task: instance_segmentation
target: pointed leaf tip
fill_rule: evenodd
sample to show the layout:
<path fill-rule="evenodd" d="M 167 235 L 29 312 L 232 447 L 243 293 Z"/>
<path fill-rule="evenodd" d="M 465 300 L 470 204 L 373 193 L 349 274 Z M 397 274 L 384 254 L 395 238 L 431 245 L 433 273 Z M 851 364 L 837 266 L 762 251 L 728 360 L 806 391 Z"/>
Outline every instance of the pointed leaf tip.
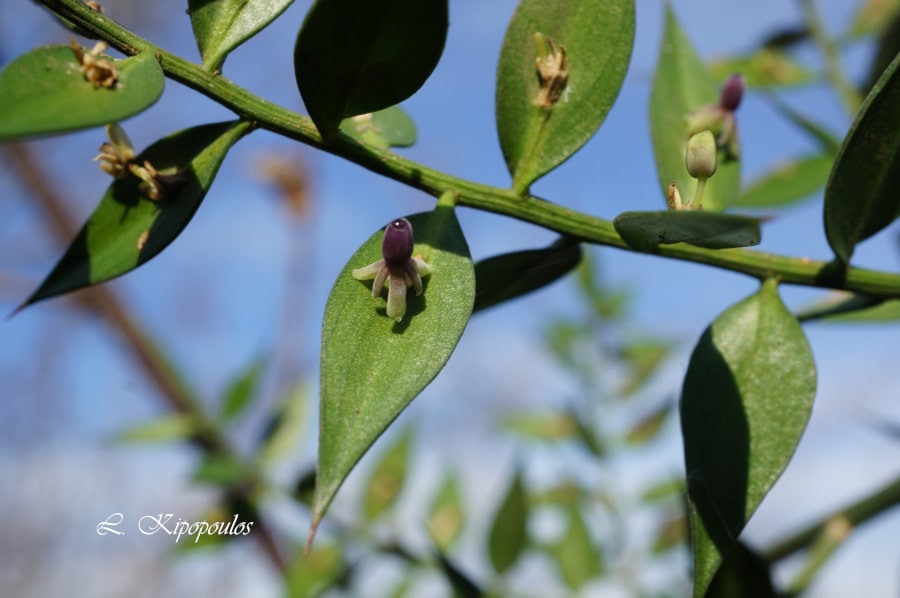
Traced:
<path fill-rule="evenodd" d="M 825 188 L 824 219 L 827 239 L 836 256 L 844 263 L 848 263 L 858 243 L 872 236 L 892 223 L 900 214 L 900 131 L 900 55 L 898 55 L 883 74 L 865 101 L 839 151 Z"/>
<path fill-rule="evenodd" d="M 419 297 L 409 289 L 407 311 L 400 323 L 386 317 L 384 298 L 372 298 L 369 283 L 351 277 L 352 271 L 380 259 L 384 230 L 380 228 L 353 256 L 339 275 L 328 299 L 323 320 L 318 474 L 313 509 L 314 523 L 320 521 L 342 482 L 371 445 L 400 413 L 431 381 L 445 365 L 460 338 L 472 311 L 475 291 L 474 270 L 467 245 L 452 207 L 438 206 L 434 211 L 408 216 L 415 235 L 414 256 L 420 255 L 433 271 L 424 281 L 424 289 Z"/>
<path fill-rule="evenodd" d="M 705 332 L 692 353 L 683 387 L 680 408 L 689 499 L 694 570 L 694 598 L 702 597 L 723 560 L 733 549 L 741 531 L 788 464 L 803 433 L 810 414 L 816 389 L 816 370 L 810 347 L 798 322 L 781 301 L 775 280 L 767 280 L 758 292 L 722 313 Z"/>
<path fill-rule="evenodd" d="M 175 240 L 192 218 L 209 189 L 222 162 L 231 146 L 250 130 L 250 124 L 243 121 L 233 121 L 190 128 L 160 140 L 141 153 L 135 160 L 138 165 L 148 161 L 159 171 L 185 169 L 185 180 L 174 188 L 172 195 L 157 201 L 149 200 L 140 187 L 142 180 L 132 176 L 116 179 L 61 259 L 35 292 L 24 302 L 23 307 L 47 298 L 112 279 L 136 268 L 156 256 Z"/>

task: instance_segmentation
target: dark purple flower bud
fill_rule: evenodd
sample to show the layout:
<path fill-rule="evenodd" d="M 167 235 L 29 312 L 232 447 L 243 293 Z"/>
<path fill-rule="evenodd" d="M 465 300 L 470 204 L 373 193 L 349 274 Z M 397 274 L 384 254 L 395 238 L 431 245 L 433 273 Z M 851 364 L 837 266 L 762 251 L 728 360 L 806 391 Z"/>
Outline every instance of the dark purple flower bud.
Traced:
<path fill-rule="evenodd" d="M 744 78 L 739 74 L 732 74 L 725 83 L 722 89 L 720 97 L 720 107 L 732 113 L 738 108 L 741 102 L 745 87 Z"/>
<path fill-rule="evenodd" d="M 412 226 L 406 218 L 401 218 L 393 221 L 386 227 L 382 247 L 382 254 L 386 264 L 389 267 L 400 267 L 407 263 L 412 256 L 414 241 Z"/>

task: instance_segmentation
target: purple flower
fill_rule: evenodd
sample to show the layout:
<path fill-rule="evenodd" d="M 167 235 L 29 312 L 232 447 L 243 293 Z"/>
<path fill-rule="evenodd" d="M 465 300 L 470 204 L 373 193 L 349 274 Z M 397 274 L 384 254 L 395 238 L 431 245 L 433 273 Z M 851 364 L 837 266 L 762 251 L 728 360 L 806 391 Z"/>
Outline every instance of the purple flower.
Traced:
<path fill-rule="evenodd" d="M 358 280 L 374 279 L 372 290 L 372 297 L 379 297 L 386 281 L 388 285 L 387 316 L 398 322 L 402 320 L 406 310 L 406 293 L 408 287 L 414 287 L 417 296 L 422 292 L 422 277 L 431 273 L 431 267 L 418 256 L 413 257 L 414 236 L 411 223 L 405 217 L 393 221 L 386 227 L 382 244 L 382 259 L 364 267 L 352 271 L 352 276 Z"/>

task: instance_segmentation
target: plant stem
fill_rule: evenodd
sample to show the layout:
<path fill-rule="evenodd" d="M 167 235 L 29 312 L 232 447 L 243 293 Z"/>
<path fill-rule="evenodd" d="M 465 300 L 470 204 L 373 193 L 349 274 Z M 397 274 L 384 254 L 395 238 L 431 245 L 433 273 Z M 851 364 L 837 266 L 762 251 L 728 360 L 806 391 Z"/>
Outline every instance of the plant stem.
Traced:
<path fill-rule="evenodd" d="M 144 372 L 156 387 L 163 399 L 174 412 L 190 415 L 197 424 L 197 428 L 190 441 L 205 453 L 229 461 L 240 462 L 216 422 L 206 415 L 201 400 L 165 353 L 133 316 L 118 295 L 109 286 L 95 286 L 74 295 L 80 306 L 100 316 L 122 340 Z M 77 226 L 67 212 L 60 195 L 48 182 L 53 178 L 41 169 L 40 162 L 25 144 L 11 143 L 3 146 L 2 150 L 16 174 L 28 188 L 46 215 L 56 236 L 64 243 L 68 243 L 78 232 Z M 287 566 L 277 544 L 274 534 L 261 517 L 257 517 L 253 529 L 266 554 L 278 570 L 285 573 Z M 248 470 L 246 489 L 239 498 L 246 500 L 258 514 L 253 493 L 259 482 L 254 472 Z"/>
<path fill-rule="evenodd" d="M 847 78 L 841 65 L 840 57 L 837 45 L 834 39 L 829 36 L 825 29 L 814 0 L 799 0 L 808 27 L 814 40 L 823 56 L 825 63 L 825 75 L 834 87 L 844 107 L 852 118 L 859 110 L 862 100 L 859 93 L 853 85 Z"/>
<path fill-rule="evenodd" d="M 867 497 L 828 516 L 822 521 L 813 525 L 782 541 L 763 552 L 764 558 L 771 562 L 780 560 L 809 545 L 824 533 L 830 521 L 843 520 L 855 527 L 880 514 L 890 509 L 900 505 L 900 478 L 897 478 Z"/>
<path fill-rule="evenodd" d="M 853 526 L 843 517 L 839 516 L 828 521 L 817 538 L 810 547 L 809 554 L 807 561 L 801 571 L 791 583 L 787 591 L 788 595 L 793 596 L 801 594 L 808 586 L 818 572 L 828 561 L 833 554 L 843 543 L 853 530 Z"/>
<path fill-rule="evenodd" d="M 300 115 L 256 96 L 225 78 L 168 52 L 127 30 L 103 15 L 92 10 L 79 0 L 35 0 L 52 12 L 71 21 L 105 41 L 112 47 L 128 55 L 147 52 L 156 56 L 167 76 L 210 98 L 260 127 L 344 158 L 372 171 L 438 197 L 445 191 L 451 190 L 459 192 L 459 204 L 529 222 L 585 242 L 634 251 L 619 236 L 610 221 L 569 209 L 533 196 L 521 197 L 511 189 L 500 189 L 462 179 L 434 170 L 386 150 L 363 146 L 343 135 L 326 145 L 309 118 Z M 880 297 L 900 297 L 900 275 L 855 268 L 837 273 L 829 263 L 741 249 L 711 250 L 684 244 L 659 246 L 656 255 L 693 262 L 742 273 L 761 279 L 773 277 L 790 284 L 845 290 Z"/>

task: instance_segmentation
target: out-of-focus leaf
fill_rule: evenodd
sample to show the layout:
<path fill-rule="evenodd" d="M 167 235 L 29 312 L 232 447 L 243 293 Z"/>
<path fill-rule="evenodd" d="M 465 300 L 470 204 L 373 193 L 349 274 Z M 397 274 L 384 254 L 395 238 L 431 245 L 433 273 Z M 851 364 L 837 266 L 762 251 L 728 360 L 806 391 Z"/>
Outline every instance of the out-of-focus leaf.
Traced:
<path fill-rule="evenodd" d="M 390 2 L 361 2 L 354 0 L 317 0 L 310 9 L 299 32 L 294 50 L 295 75 L 300 93 L 310 115 L 323 137 L 330 138 L 336 134 L 341 120 L 348 117 L 379 111 L 407 99 L 423 85 L 437 64 L 443 50 L 448 26 L 447 0 L 394 0 Z"/>
<path fill-rule="evenodd" d="M 893 60 L 900 52 L 900 13 L 896 13 L 888 23 L 880 35 L 876 51 L 871 61 L 868 77 L 863 85 L 861 90 L 863 94 L 869 94 L 883 73 L 889 66 Z"/>
<path fill-rule="evenodd" d="M 201 462 L 195 470 L 193 480 L 196 482 L 201 482 L 226 487 L 241 482 L 246 479 L 247 473 L 241 463 L 234 458 L 212 455 L 207 455 Z"/>
<path fill-rule="evenodd" d="M 183 441 L 192 437 L 198 430 L 198 424 L 195 418 L 190 415 L 178 413 L 164 416 L 149 422 L 130 427 L 117 433 L 115 437 L 116 441 L 130 443 L 153 443 Z"/>
<path fill-rule="evenodd" d="M 343 552 L 340 546 L 336 544 L 329 544 L 313 548 L 308 555 L 296 559 L 292 564 L 287 574 L 287 597 L 292 598 L 309 598 L 322 595 L 346 569 Z"/>
<path fill-rule="evenodd" d="M 476 287 L 475 312 L 521 296 L 548 285 L 572 271 L 580 261 L 582 253 L 580 244 L 569 239 L 563 238 L 543 249 L 521 251 L 495 256 L 475 263 Z"/>
<path fill-rule="evenodd" d="M 394 505 L 402 492 L 409 465 L 409 457 L 412 435 L 409 429 L 402 433 L 394 444 L 389 447 L 374 468 L 368 480 L 364 494 L 363 503 L 363 513 L 367 521 L 372 522 Z"/>
<path fill-rule="evenodd" d="M 409 147 L 415 143 L 417 136 L 416 125 L 406 112 L 399 106 L 393 106 L 376 112 L 359 115 L 343 120 L 340 125 L 341 132 L 366 144 L 385 149 L 392 147 Z"/>
<path fill-rule="evenodd" d="M 221 414 L 222 419 L 227 421 L 232 420 L 244 411 L 256 395 L 260 376 L 265 371 L 265 360 L 256 359 L 238 375 L 234 378 L 225 393 L 222 401 Z"/>
<path fill-rule="evenodd" d="M 487 595 L 479 586 L 442 552 L 438 552 L 438 559 L 440 566 L 452 589 L 454 598 L 480 598 Z"/>
<path fill-rule="evenodd" d="M 814 304 L 800 311 L 796 317 L 802 322 L 821 320 L 826 322 L 851 323 L 882 323 L 900 320 L 900 299 L 891 299 L 887 300 L 877 297 L 842 293 Z"/>
<path fill-rule="evenodd" d="M 554 486 L 540 490 L 535 494 L 529 496 L 529 504 L 533 507 L 549 506 L 556 507 L 574 507 L 584 498 L 584 490 L 574 482 L 570 480 L 563 480 Z"/>
<path fill-rule="evenodd" d="M 749 87 L 761 87 L 765 88 L 804 85 L 810 83 L 814 80 L 813 74 L 801 64 L 783 52 L 769 48 L 763 48 L 749 55 L 733 56 L 713 61 L 708 67 L 715 80 L 723 81 L 735 72 L 743 75 L 745 84 Z"/>
<path fill-rule="evenodd" d="M 790 49 L 802 43 L 811 39 L 811 33 L 809 27 L 805 25 L 795 25 L 778 29 L 767 35 L 759 45 L 762 48 L 766 48 L 774 50 L 785 50 Z"/>
<path fill-rule="evenodd" d="M 824 154 L 831 156 L 836 155 L 842 142 L 830 131 L 804 114 L 796 110 L 780 98 L 777 94 L 767 92 L 766 96 L 774 109 L 784 118 L 796 126 L 817 143 Z"/>
<path fill-rule="evenodd" d="M 619 93 L 629 62 L 634 36 L 634 0 L 565 0 L 557 2 L 545 2 L 541 0 L 523 0 L 518 6 L 505 35 L 498 67 L 496 95 L 496 118 L 501 147 L 516 190 L 523 195 L 532 183 L 570 157 L 597 131 Z M 564 52 L 564 69 L 569 75 L 557 100 L 540 100 L 542 82 L 535 62 L 547 41 L 551 40 L 560 53 Z M 535 34 L 542 34 L 544 42 L 536 41 Z"/>
<path fill-rule="evenodd" d="M 860 36 L 869 35 L 881 31 L 884 26 L 896 15 L 900 12 L 900 0 L 866 0 L 861 6 L 849 25 L 847 33 L 850 36 Z"/>
<path fill-rule="evenodd" d="M 856 244 L 872 236 L 893 222 L 900 214 L 900 108 L 900 54 L 881 77 L 863 104 L 838 154 L 825 190 L 825 229 L 828 241 L 836 256 L 844 263 L 849 263 Z"/>
<path fill-rule="evenodd" d="M 70 46 L 44 46 L 26 53 L 7 65 L 0 74 L 0 140 L 6 140 L 59 133 L 100 126 L 124 120 L 143 111 L 155 103 L 163 91 L 165 80 L 161 67 L 153 55 L 146 53 L 120 60 L 108 58 L 118 73 L 118 83 L 112 88 L 96 87 L 86 78 Z"/>
<path fill-rule="evenodd" d="M 411 290 L 407 296 L 407 313 L 400 323 L 384 316 L 383 300 L 372 298 L 369 285 L 354 279 L 350 272 L 381 259 L 382 229 L 378 231 L 357 250 L 340 273 L 327 302 L 323 323 L 320 398 L 320 426 L 317 483 L 313 516 L 313 533 L 343 480 L 369 447 L 406 406 L 423 390 L 446 364 L 468 321 L 474 301 L 475 287 L 474 271 L 468 248 L 453 209 L 440 203 L 433 212 L 409 216 L 416 238 L 414 254 L 420 254 L 433 270 L 424 280 L 424 292 L 418 297 Z"/>
<path fill-rule="evenodd" d="M 750 517 L 788 464 L 808 422 L 816 387 L 815 362 L 802 328 L 780 300 L 776 280 L 766 280 L 758 292 L 728 309 L 715 320 L 702 336 L 691 357 L 682 392 L 681 415 L 689 499 L 694 569 L 694 598 L 702 597 L 723 560 L 734 548 L 736 540 Z"/>
<path fill-rule="evenodd" d="M 673 408 L 672 404 L 667 402 L 643 417 L 627 432 L 624 439 L 626 443 L 639 445 L 644 444 L 656 438 L 664 425 L 668 420 Z"/>
<path fill-rule="evenodd" d="M 575 420 L 578 426 L 578 438 L 583 446 L 592 454 L 598 457 L 603 457 L 607 452 L 606 448 L 602 440 L 590 426 L 589 423 L 576 416 Z"/>
<path fill-rule="evenodd" d="M 169 245 L 187 225 L 205 196 L 227 152 L 250 128 L 249 122 L 232 121 L 187 129 L 156 142 L 139 155 L 135 161 L 139 164 L 149 161 L 160 173 L 169 173 L 184 168 L 185 181 L 172 189 L 171 194 L 158 201 L 148 200 L 139 186 L 141 182 L 136 176 L 127 176 L 114 181 L 95 210 L 59 262 L 39 287 L 24 303 L 23 307 L 47 298 L 108 280 L 128 272 L 153 258 Z"/>
<path fill-rule="evenodd" d="M 716 249 L 753 246 L 759 244 L 761 237 L 760 225 L 765 219 L 747 216 L 704 211 L 676 210 L 642 212 L 625 212 L 617 216 L 613 222 L 617 232 L 631 247 L 641 251 L 654 251 L 659 245 L 684 242 L 701 247 Z"/>
<path fill-rule="evenodd" d="M 596 542 L 592 537 L 581 513 L 577 507 L 568 508 L 568 525 L 564 534 L 558 541 L 547 548 L 548 553 L 553 557 L 562 579 L 568 588 L 574 591 L 581 589 L 588 581 L 604 573 L 604 557 Z"/>
<path fill-rule="evenodd" d="M 502 574 L 511 568 L 518 559 L 528 542 L 527 526 L 528 512 L 528 501 L 520 473 L 516 471 L 508 490 L 496 514 L 489 533 L 489 557 L 494 570 Z"/>
<path fill-rule="evenodd" d="M 618 351 L 618 356 L 627 364 L 627 377 L 617 392 L 623 397 L 629 397 L 640 389 L 656 371 L 659 366 L 668 356 L 673 348 L 673 343 L 670 341 L 652 338 L 635 338 L 627 341 L 621 345 Z"/>
<path fill-rule="evenodd" d="M 505 422 L 505 426 L 524 437 L 544 441 L 557 441 L 570 438 L 578 433 L 578 426 L 574 416 L 567 413 L 545 413 L 543 414 L 518 414 L 511 417 Z"/>
<path fill-rule="evenodd" d="M 734 205 L 740 207 L 766 208 L 791 204 L 811 196 L 824 187 L 833 163 L 833 158 L 825 155 L 813 155 L 784 162 L 751 182 L 738 199 Z"/>
<path fill-rule="evenodd" d="M 427 525 L 433 541 L 441 552 L 445 552 L 449 550 L 461 534 L 465 521 L 465 509 L 458 476 L 453 474 L 448 474 L 432 500 L 429 510 Z"/>
<path fill-rule="evenodd" d="M 193 30 L 205 69 L 211 71 L 219 71 L 227 54 L 271 23 L 275 19 L 291 4 L 293 0 L 188 0 L 188 9 Z"/>
<path fill-rule="evenodd" d="M 307 411 L 310 392 L 305 381 L 300 381 L 289 390 L 281 401 L 273 420 L 267 429 L 260 443 L 258 458 L 263 465 L 267 465 L 285 457 L 292 452 L 301 438 L 307 422 Z"/>
<path fill-rule="evenodd" d="M 578 270 L 577 280 L 579 285 L 594 313 L 604 320 L 614 321 L 622 319 L 625 315 L 630 296 L 626 290 L 619 288 L 613 288 L 601 281 L 596 270 L 595 260 L 590 257 L 591 253 L 583 252 L 581 264 Z"/>
<path fill-rule="evenodd" d="M 721 567 L 713 579 L 704 598 L 775 598 L 779 596 L 772 583 L 768 564 L 762 558 L 741 542 L 738 542 L 734 549 L 727 555 Z"/>
<path fill-rule="evenodd" d="M 687 515 L 681 514 L 676 516 L 670 517 L 663 521 L 656 531 L 651 550 L 655 555 L 683 545 L 689 540 L 689 533 Z"/>
<path fill-rule="evenodd" d="M 316 472 L 314 468 L 311 468 L 303 473 L 294 485 L 293 492 L 293 497 L 302 504 L 311 507 L 313 503 L 316 481 Z"/>
<path fill-rule="evenodd" d="M 667 191 L 671 182 L 675 182 L 678 189 L 684 193 L 691 191 L 696 187 L 696 180 L 690 176 L 685 166 L 685 152 L 688 140 L 687 117 L 693 111 L 719 101 L 719 89 L 677 21 L 671 6 L 667 4 L 664 35 L 652 87 L 650 103 L 650 126 L 659 181 L 663 198 L 667 197 Z M 738 196 L 740 185 L 740 160 L 720 160 L 715 175 L 709 179 L 702 204 L 707 211 L 721 211 Z"/>
<path fill-rule="evenodd" d="M 685 488 L 684 480 L 677 478 L 673 478 L 664 480 L 655 484 L 643 492 L 641 496 L 642 501 L 650 504 L 654 504 L 670 500 L 673 498 L 683 499 Z"/>

